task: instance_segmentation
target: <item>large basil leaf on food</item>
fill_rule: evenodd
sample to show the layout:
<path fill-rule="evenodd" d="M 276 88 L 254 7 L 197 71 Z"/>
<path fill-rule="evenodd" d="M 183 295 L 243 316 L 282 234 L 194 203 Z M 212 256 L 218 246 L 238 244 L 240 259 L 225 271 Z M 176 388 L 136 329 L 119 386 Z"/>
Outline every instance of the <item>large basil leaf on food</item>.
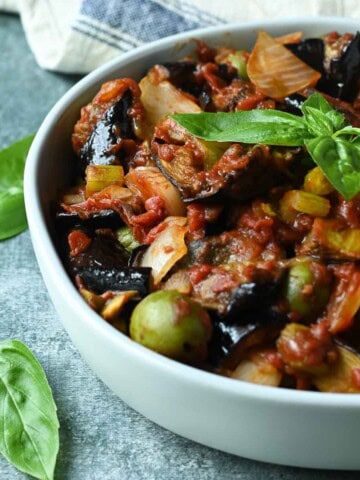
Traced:
<path fill-rule="evenodd" d="M 20 470 L 42 480 L 53 480 L 54 471 L 59 444 L 58 422 L 54 400 L 43 369 L 29 349 L 22 342 L 15 340 L 0 341 L 0 451 L 10 462 Z"/>
<path fill-rule="evenodd" d="M 312 135 L 319 136 L 331 135 L 335 131 L 341 128 L 344 124 L 344 115 L 334 110 L 321 94 L 315 93 L 308 98 L 303 104 L 301 108 L 307 128 Z"/>
<path fill-rule="evenodd" d="M 15 235 L 26 229 L 27 225 L 23 194 L 23 175 L 26 157 L 34 136 L 32 135 L 26 137 L 11 145 L 11 146 L 0 151 L 0 240 L 6 239 Z"/>
<path fill-rule="evenodd" d="M 353 198 L 360 190 L 360 148 L 358 144 L 351 142 L 340 137 L 323 136 L 314 138 L 305 142 L 308 151 L 315 162 L 321 169 L 330 182 L 342 195 L 347 200 Z"/>
<path fill-rule="evenodd" d="M 263 144 L 289 146 L 298 146 L 303 145 L 305 139 L 308 135 L 304 122 L 302 118 L 285 112 L 270 109 L 266 110 L 255 110 L 248 111 L 226 112 L 211 113 L 207 112 L 192 114 L 175 114 L 171 117 L 176 120 L 179 124 L 195 136 L 207 140 L 221 142 L 239 142 L 253 144 L 259 143 Z"/>

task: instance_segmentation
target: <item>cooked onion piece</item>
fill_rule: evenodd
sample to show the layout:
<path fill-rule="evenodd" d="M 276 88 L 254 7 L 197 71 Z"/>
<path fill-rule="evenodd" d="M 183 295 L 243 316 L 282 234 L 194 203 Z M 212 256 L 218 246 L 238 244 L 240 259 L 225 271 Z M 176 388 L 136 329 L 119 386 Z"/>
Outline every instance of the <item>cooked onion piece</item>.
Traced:
<path fill-rule="evenodd" d="M 291 43 L 298 43 L 301 41 L 302 37 L 302 32 L 291 32 L 291 33 L 276 37 L 275 36 L 275 40 L 279 43 L 283 44 L 283 45 Z"/>
<path fill-rule="evenodd" d="M 359 355 L 343 346 L 337 346 L 338 360 L 335 366 L 334 366 L 326 373 L 317 377 L 313 381 L 314 385 L 322 392 L 351 393 L 360 393 L 360 385 L 359 381 L 360 375 L 360 357 Z"/>
<path fill-rule="evenodd" d="M 330 204 L 329 200 L 318 195 L 300 190 L 288 190 L 280 200 L 280 213 L 283 220 L 288 223 L 292 223 L 295 219 L 297 212 L 304 213 L 312 216 L 319 217 L 326 217 L 330 210 Z"/>
<path fill-rule="evenodd" d="M 139 84 L 142 93 L 141 100 L 146 112 L 146 117 L 143 134 L 141 135 L 145 138 L 151 138 L 156 125 L 167 116 L 174 113 L 195 113 L 201 111 L 200 107 L 185 94 L 172 85 L 169 81 L 163 80 L 159 82 L 150 73 L 142 79 Z"/>
<path fill-rule="evenodd" d="M 338 268 L 338 275 L 339 279 L 334 291 L 331 296 L 327 308 L 326 317 L 330 325 L 330 331 L 336 334 L 344 331 L 351 327 L 355 316 L 360 307 L 360 268 L 354 264 L 348 264 Z"/>
<path fill-rule="evenodd" d="M 269 97 L 279 99 L 296 92 L 306 87 L 315 85 L 322 75 L 300 60 L 278 41 L 265 32 L 261 31 L 247 63 L 247 72 L 249 77 L 259 90 Z"/>
<path fill-rule="evenodd" d="M 231 377 L 237 380 L 263 385 L 279 387 L 282 377 L 282 373 L 270 362 L 266 351 L 259 351 L 254 351 L 248 354 L 247 358 L 241 361 L 235 370 L 231 373 Z"/>
<path fill-rule="evenodd" d="M 185 241 L 185 235 L 187 231 L 186 222 L 187 221 L 185 217 L 168 217 L 166 221 L 165 227 L 157 236 L 153 242 L 149 247 L 142 258 L 140 265 L 142 267 L 151 267 L 154 285 L 157 286 L 164 277 L 176 263 L 179 260 L 187 253 L 187 247 Z"/>
<path fill-rule="evenodd" d="M 160 171 L 157 167 L 137 167 L 136 169 L 132 170 L 126 175 L 125 182 L 129 189 L 141 196 L 144 201 L 151 197 L 158 196 L 164 201 L 166 209 L 169 215 L 177 216 L 181 216 L 185 214 L 185 207 L 181 199 L 180 194 L 176 187 L 170 183 Z"/>

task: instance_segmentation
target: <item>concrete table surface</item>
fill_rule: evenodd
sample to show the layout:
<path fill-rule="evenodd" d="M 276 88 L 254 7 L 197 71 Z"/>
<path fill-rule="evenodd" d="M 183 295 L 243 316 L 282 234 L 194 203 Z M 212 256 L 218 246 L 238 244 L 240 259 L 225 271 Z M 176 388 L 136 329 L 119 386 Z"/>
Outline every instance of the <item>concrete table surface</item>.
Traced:
<path fill-rule="evenodd" d="M 229 455 L 200 445 L 180 437 L 157 426 L 131 409 L 111 392 L 92 372 L 83 361 L 63 329 L 49 298 L 37 266 L 28 231 L 0 244 L 0 339 L 14 338 L 21 339 L 30 347 L 44 367 L 57 404 L 60 424 L 60 449 L 56 471 L 56 480 L 136 480 L 140 479 L 169 480 L 220 480 L 225 479 L 260 480 L 264 479 L 301 480 L 317 479 L 348 480 L 359 478 L 359 474 L 352 472 L 330 472 L 298 469 L 261 463 Z M 16 16 L 0 14 L 0 148 L 28 134 L 36 131 L 47 112 L 64 92 L 77 80 L 77 76 L 66 76 L 44 71 L 37 65 L 27 44 L 19 21 Z M 27 478 L 0 457 L 0 480 L 11 480 Z"/>

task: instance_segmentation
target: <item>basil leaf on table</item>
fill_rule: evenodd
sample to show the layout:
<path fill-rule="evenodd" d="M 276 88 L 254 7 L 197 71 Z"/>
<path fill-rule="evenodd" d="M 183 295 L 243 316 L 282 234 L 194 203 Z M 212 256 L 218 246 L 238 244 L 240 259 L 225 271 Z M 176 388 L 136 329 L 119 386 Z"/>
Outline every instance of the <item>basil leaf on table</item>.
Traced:
<path fill-rule="evenodd" d="M 52 480 L 59 446 L 59 427 L 54 400 L 44 372 L 40 364 L 31 352 L 22 342 L 15 340 L 4 340 L 0 344 L 0 451 L 8 461 L 20 470 L 41 480 Z"/>
<path fill-rule="evenodd" d="M 345 200 L 349 200 L 355 196 L 360 190 L 360 146 L 339 137 L 323 136 L 306 141 L 305 144 L 308 151 L 315 162 L 321 169 L 332 185 L 341 193 Z"/>
<path fill-rule="evenodd" d="M 170 116 L 193 135 L 210 141 L 225 142 L 231 141 L 245 143 L 259 143 L 275 145 L 292 146 L 298 146 L 303 144 L 304 140 L 308 135 L 302 118 L 288 113 L 277 110 L 260 110 L 210 113 L 206 112 L 191 114 L 175 114 Z"/>
<path fill-rule="evenodd" d="M 11 237 L 23 231 L 27 226 L 23 194 L 23 176 L 26 157 L 34 136 L 30 135 L 20 140 L 8 147 L 0 151 L 0 240 Z"/>

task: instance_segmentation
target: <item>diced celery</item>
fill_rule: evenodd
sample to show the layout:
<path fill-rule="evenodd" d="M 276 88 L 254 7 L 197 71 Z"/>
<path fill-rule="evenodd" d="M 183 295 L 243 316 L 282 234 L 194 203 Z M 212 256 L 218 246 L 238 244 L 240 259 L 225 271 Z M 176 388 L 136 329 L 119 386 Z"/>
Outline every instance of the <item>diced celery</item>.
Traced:
<path fill-rule="evenodd" d="M 106 187 L 112 184 L 122 185 L 124 178 L 124 171 L 122 166 L 118 165 L 91 165 L 86 168 L 86 186 L 85 193 L 86 199 L 95 193 L 100 191 Z"/>
<path fill-rule="evenodd" d="M 318 195 L 327 195 L 331 193 L 334 189 L 323 173 L 319 167 L 315 167 L 308 172 L 305 178 L 304 183 L 304 190 L 311 193 Z"/>
<path fill-rule="evenodd" d="M 136 248 L 140 246 L 140 244 L 135 238 L 130 228 L 126 226 L 119 228 L 116 232 L 117 239 L 122 246 L 127 250 L 130 252 L 134 250 Z"/>
<path fill-rule="evenodd" d="M 247 63 L 244 57 L 245 50 L 238 50 L 233 54 L 229 55 L 228 59 L 232 66 L 238 71 L 238 75 L 243 79 L 245 80 L 249 80 L 249 78 L 247 72 Z"/>
<path fill-rule="evenodd" d="M 292 223 L 295 217 L 297 212 L 305 213 L 317 217 L 325 217 L 329 212 L 330 208 L 330 204 L 329 200 L 318 195 L 300 190 L 291 190 L 286 192 L 280 201 L 280 212 L 284 221 L 288 223 Z"/>

